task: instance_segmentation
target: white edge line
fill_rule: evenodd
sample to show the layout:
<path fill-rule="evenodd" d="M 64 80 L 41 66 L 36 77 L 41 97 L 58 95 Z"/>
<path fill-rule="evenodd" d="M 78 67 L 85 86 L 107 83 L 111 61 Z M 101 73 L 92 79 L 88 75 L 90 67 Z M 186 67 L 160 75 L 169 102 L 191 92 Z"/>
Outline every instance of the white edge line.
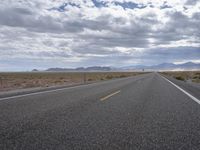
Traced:
<path fill-rule="evenodd" d="M 87 86 L 96 84 L 98 83 L 91 83 L 93 84 L 82 85 L 78 85 L 71 87 L 62 88 L 51 90 L 43 91 L 39 92 L 35 92 L 31 93 L 18 95 L 14 96 L 4 97 L 6 98 L 0 98 L 0 101 L 11 99 L 23 97 L 34 95 L 42 94 L 45 93 L 49 93 L 58 91 L 62 91 L 67 89 L 71 89 Z"/>
<path fill-rule="evenodd" d="M 0 101 L 11 99 L 24 97 L 28 96 L 41 94 L 45 93 L 49 93 L 58 91 L 62 91 L 68 89 L 72 89 L 82 87 L 83 87 L 87 86 L 85 87 L 89 86 L 101 83 L 105 83 L 103 82 L 95 82 L 97 83 L 93 83 L 84 85 L 84 84 L 82 85 L 78 85 L 71 87 L 62 88 L 58 89 L 50 90 L 38 92 L 28 93 L 29 94 L 24 94 L 13 96 L 6 97 L 2 98 L 0 98 Z M 115 80 L 121 80 L 134 77 L 135 76 L 131 76 L 126 78 L 117 79 Z M 107 80 L 109 81 L 113 81 L 116 79 L 113 80 Z"/>
<path fill-rule="evenodd" d="M 169 80 L 161 75 L 160 74 L 161 77 L 173 85 L 177 88 L 188 96 L 193 100 L 199 104 L 200 104 L 200 100 L 198 100 L 198 99 L 187 92 L 180 87 Z"/>

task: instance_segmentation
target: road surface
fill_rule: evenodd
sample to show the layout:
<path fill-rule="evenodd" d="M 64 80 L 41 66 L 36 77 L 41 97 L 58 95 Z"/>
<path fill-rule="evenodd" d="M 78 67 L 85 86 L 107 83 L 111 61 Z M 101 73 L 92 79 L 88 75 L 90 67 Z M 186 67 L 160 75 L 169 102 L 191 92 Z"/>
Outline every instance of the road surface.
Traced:
<path fill-rule="evenodd" d="M 0 99 L 0 149 L 3 150 L 57 150 L 78 149 L 90 149 L 94 150 L 99 149 L 112 149 L 133 150 L 137 149 L 144 150 L 180 150 L 200 150 L 200 105 L 198 101 L 200 98 L 200 89 L 178 81 L 169 78 L 167 79 L 156 73 L 150 73 L 144 75 L 95 83 L 93 84 L 55 90 Z"/>

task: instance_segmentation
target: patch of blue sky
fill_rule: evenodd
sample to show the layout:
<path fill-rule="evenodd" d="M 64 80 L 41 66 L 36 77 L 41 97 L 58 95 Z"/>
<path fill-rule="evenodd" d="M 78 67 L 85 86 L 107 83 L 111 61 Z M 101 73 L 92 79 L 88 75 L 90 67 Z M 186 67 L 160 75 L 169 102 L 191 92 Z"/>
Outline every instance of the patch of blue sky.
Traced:
<path fill-rule="evenodd" d="M 145 5 L 139 4 L 132 2 L 112 2 L 113 5 L 120 6 L 124 9 L 133 9 L 137 8 L 141 9 L 147 7 Z M 109 2 L 100 1 L 96 0 L 92 0 L 93 3 L 95 7 L 101 8 L 102 7 L 108 7 L 108 4 Z"/>
<path fill-rule="evenodd" d="M 96 7 L 100 8 L 101 7 L 107 7 L 107 3 L 105 2 L 100 1 L 96 0 L 92 0 L 92 1 L 95 6 Z"/>
<path fill-rule="evenodd" d="M 147 7 L 147 6 L 140 4 L 139 4 L 132 2 L 114 2 L 115 5 L 123 7 L 123 9 L 133 9 L 137 8 L 142 9 L 146 7 Z"/>
<path fill-rule="evenodd" d="M 64 12 L 66 7 L 69 6 L 81 8 L 79 7 L 81 6 L 74 3 L 68 2 L 70 3 L 65 3 L 60 6 L 56 8 L 55 7 L 48 10 L 56 10 L 60 12 Z"/>

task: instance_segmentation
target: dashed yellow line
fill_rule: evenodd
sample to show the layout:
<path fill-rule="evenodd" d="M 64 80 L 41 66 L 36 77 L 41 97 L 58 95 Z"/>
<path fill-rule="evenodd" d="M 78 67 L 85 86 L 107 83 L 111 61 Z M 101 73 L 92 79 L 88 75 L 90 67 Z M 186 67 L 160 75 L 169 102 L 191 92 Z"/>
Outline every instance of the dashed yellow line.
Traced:
<path fill-rule="evenodd" d="M 119 89 L 118 91 L 117 91 L 106 96 L 100 99 L 102 101 L 103 101 L 121 92 Z"/>

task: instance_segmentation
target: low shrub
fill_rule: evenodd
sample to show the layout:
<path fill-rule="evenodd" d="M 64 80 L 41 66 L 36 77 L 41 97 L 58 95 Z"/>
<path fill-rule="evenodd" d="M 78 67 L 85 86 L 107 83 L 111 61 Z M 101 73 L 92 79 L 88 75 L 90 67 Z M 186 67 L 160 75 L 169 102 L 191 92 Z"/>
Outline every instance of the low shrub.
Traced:
<path fill-rule="evenodd" d="M 128 77 L 126 75 L 120 75 L 120 78 Z"/>
<path fill-rule="evenodd" d="M 107 74 L 106 79 L 110 79 L 114 78 L 112 75 L 108 75 Z"/>
<path fill-rule="evenodd" d="M 184 81 L 185 79 L 182 77 L 180 76 L 176 76 L 178 77 L 174 77 L 178 80 Z"/>

